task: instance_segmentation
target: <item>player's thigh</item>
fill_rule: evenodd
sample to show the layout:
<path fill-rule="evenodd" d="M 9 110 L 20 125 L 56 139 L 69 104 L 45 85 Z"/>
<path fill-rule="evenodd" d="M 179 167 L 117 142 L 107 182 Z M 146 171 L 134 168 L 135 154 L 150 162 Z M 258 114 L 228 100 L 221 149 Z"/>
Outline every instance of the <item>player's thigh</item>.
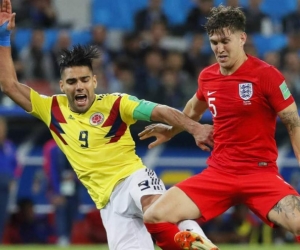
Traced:
<path fill-rule="evenodd" d="M 174 224 L 186 219 L 192 219 L 199 218 L 200 214 L 199 215 L 199 210 L 193 201 L 180 189 L 176 187 L 173 187 L 168 190 L 162 195 L 148 208 L 144 214 L 144 221 L 148 223 L 152 223 L 169 222 L 174 223 Z"/>
<path fill-rule="evenodd" d="M 152 239 L 145 227 L 142 218 L 136 217 L 126 217 L 115 212 L 113 208 L 109 205 L 100 211 L 103 223 L 106 230 L 109 248 L 111 250 L 154 250 L 154 247 Z"/>
<path fill-rule="evenodd" d="M 282 222 L 283 217 L 275 215 L 274 211 L 270 214 L 269 214 L 276 204 L 285 197 L 291 195 L 299 195 L 296 191 L 291 185 L 284 181 L 282 177 L 278 173 L 274 172 L 264 172 L 266 173 L 261 173 L 249 175 L 243 179 L 241 189 L 246 205 L 267 224 L 274 228 L 275 216 L 278 221 L 279 217 L 282 219 L 277 223 Z"/>
<path fill-rule="evenodd" d="M 145 222 L 159 222 L 166 221 L 174 223 L 187 219 L 197 219 L 202 216 L 204 221 L 212 218 L 220 214 L 225 211 L 231 206 L 234 199 L 231 194 L 234 194 L 232 182 L 235 178 L 231 176 L 227 179 L 226 174 L 207 169 L 200 174 L 194 176 L 178 184 L 174 187 L 168 190 L 145 212 Z"/>
<path fill-rule="evenodd" d="M 268 214 L 268 219 L 277 225 L 278 225 L 297 235 L 300 235 L 300 196 L 293 195 L 290 195 L 286 196 L 277 203 L 271 210 Z"/>
<path fill-rule="evenodd" d="M 129 177 L 130 181 L 128 188 L 130 195 L 132 199 L 139 211 L 144 211 L 156 200 L 158 196 L 162 195 L 166 191 L 165 186 L 162 180 L 158 178 L 155 172 L 151 169 L 145 168 L 146 169 L 141 169 L 137 171 Z M 143 196 L 145 198 L 142 203 Z"/>

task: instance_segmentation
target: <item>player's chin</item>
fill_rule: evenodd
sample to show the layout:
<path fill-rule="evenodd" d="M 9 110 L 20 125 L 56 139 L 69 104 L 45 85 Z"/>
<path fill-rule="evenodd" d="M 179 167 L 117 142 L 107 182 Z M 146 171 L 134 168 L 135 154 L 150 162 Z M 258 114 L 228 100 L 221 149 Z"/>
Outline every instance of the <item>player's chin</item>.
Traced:
<path fill-rule="evenodd" d="M 77 113 L 85 113 L 87 110 L 88 112 L 89 106 L 87 105 L 74 105 L 74 110 L 73 111 Z"/>

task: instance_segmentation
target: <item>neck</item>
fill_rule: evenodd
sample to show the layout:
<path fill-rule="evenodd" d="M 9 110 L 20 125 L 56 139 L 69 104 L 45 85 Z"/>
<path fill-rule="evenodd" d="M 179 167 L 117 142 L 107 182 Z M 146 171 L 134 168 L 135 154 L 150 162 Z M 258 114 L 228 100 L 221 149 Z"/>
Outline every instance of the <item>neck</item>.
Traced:
<path fill-rule="evenodd" d="M 233 64 L 233 65 L 227 68 L 228 67 L 222 67 L 221 65 L 220 70 L 222 75 L 230 75 L 234 73 L 248 58 L 248 57 L 244 52 L 243 56 L 239 57 Z"/>

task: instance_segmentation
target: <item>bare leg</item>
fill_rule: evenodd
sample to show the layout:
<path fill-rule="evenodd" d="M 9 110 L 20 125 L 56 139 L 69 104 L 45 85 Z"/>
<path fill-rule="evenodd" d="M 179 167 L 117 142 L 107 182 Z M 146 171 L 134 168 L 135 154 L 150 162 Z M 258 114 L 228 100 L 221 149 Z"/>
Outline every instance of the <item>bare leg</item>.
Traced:
<path fill-rule="evenodd" d="M 269 213 L 268 216 L 269 220 L 276 224 L 276 225 L 280 226 L 284 228 L 292 233 L 297 236 L 300 236 L 300 197 L 298 196 L 292 195 L 288 195 L 279 201 L 272 209 Z"/>
<path fill-rule="evenodd" d="M 170 222 L 171 223 L 176 224 L 183 220 L 190 219 L 195 219 L 200 218 L 201 214 L 198 208 L 194 202 L 180 189 L 176 187 L 169 188 L 169 190 L 156 200 L 156 202 L 148 208 L 144 215 L 144 221 L 150 223 Z"/>

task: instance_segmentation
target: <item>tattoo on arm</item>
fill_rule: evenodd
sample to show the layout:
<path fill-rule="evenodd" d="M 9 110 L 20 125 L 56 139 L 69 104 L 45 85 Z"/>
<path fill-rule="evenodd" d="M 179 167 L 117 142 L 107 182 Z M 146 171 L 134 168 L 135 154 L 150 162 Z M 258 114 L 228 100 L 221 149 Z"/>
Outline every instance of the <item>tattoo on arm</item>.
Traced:
<path fill-rule="evenodd" d="M 285 125 L 287 128 L 289 134 L 292 135 L 296 127 L 300 127 L 300 120 L 299 115 L 297 110 L 294 111 L 284 112 L 280 115 L 280 117 L 282 121 Z"/>

